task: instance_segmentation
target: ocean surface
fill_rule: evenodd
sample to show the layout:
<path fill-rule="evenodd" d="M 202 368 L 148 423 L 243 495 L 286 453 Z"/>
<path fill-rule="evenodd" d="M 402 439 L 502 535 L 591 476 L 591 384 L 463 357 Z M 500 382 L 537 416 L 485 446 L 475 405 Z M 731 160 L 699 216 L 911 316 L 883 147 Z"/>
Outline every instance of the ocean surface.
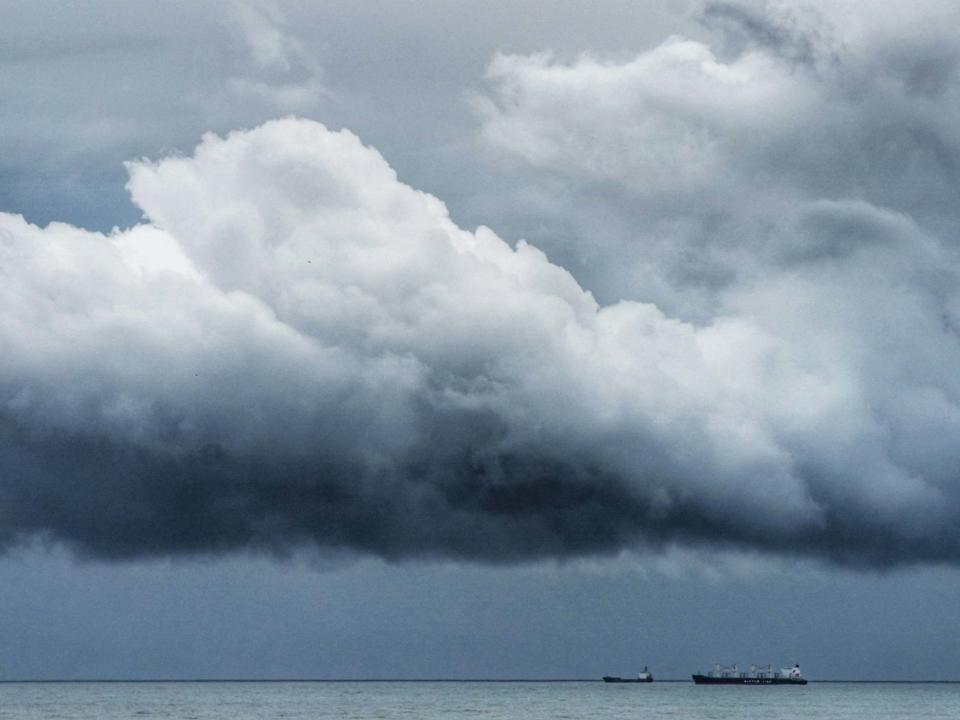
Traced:
<path fill-rule="evenodd" d="M 183 682 L 35 683 L 0 683 L 0 718 L 57 720 L 92 719 L 103 720 L 165 718 L 204 720 L 289 719 L 336 720 L 405 718 L 424 720 L 455 718 L 523 720 L 537 718 L 566 719 L 696 719 L 759 718 L 903 719 L 960 718 L 960 684 L 854 683 L 811 683 L 804 687 L 699 687 L 689 683 L 656 682 L 648 685 L 607 685 L 599 682 Z"/>

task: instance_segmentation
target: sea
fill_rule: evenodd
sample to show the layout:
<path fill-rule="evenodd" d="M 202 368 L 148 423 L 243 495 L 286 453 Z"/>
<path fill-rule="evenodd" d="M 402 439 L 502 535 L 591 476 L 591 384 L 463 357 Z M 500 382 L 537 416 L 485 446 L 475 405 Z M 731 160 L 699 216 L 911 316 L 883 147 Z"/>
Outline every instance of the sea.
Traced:
<path fill-rule="evenodd" d="M 193 720 L 318 720 L 457 719 L 486 720 L 569 719 L 584 720 L 619 719 L 714 720 L 738 718 L 855 720 L 960 718 L 960 684 L 936 683 L 811 683 L 804 687 L 696 686 L 691 682 L 660 682 L 632 685 L 606 685 L 601 682 L 382 681 L 209 682 L 0 682 L 0 717 L 21 720 L 141 720 L 155 718 Z"/>

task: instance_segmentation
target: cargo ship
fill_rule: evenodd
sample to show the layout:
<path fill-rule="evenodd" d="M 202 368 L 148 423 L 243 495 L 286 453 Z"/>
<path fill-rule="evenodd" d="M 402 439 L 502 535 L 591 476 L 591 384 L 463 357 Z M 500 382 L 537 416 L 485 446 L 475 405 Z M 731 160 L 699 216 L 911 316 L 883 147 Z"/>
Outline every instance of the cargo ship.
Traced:
<path fill-rule="evenodd" d="M 653 682 L 653 676 L 645 665 L 643 671 L 639 672 L 636 678 L 627 678 L 615 676 L 603 676 L 602 680 L 606 683 L 646 683 Z"/>
<path fill-rule="evenodd" d="M 713 670 L 705 675 L 695 673 L 692 677 L 695 684 L 752 685 L 807 685 L 807 680 L 803 678 L 798 663 L 792 667 L 785 667 L 775 671 L 770 664 L 764 667 L 751 666 L 749 671 L 745 672 L 740 670 L 737 664 L 730 666 L 723 666 L 717 663 Z"/>

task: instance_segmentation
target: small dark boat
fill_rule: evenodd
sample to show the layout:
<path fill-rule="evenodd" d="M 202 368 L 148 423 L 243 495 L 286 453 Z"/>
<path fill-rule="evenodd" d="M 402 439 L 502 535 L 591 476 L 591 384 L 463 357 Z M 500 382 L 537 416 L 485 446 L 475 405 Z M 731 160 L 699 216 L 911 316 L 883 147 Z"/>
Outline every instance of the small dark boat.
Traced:
<path fill-rule="evenodd" d="M 646 683 L 653 682 L 653 677 L 652 675 L 645 666 L 636 678 L 626 678 L 614 676 L 603 676 L 602 680 L 606 683 Z"/>

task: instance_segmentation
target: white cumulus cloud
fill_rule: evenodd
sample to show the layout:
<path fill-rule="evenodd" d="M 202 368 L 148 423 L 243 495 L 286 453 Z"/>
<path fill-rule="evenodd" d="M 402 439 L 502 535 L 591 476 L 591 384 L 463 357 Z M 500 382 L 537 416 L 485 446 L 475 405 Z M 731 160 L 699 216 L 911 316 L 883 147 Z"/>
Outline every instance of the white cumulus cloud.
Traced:
<path fill-rule="evenodd" d="M 565 270 L 527 242 L 507 243 L 484 226 L 470 232 L 454 224 L 441 200 L 402 183 L 382 156 L 351 133 L 289 118 L 223 137 L 207 135 L 191 156 L 129 163 L 129 189 L 147 223 L 105 236 L 58 223 L 41 229 L 14 215 L 0 214 L 0 458 L 3 536 L 8 542 L 41 532 L 105 557 L 315 544 L 385 555 L 450 555 L 498 561 L 608 552 L 673 543 L 718 543 L 867 563 L 958 558 L 956 462 L 960 388 L 951 369 L 957 363 L 955 269 L 948 251 L 907 216 L 863 202 L 820 201 L 797 206 L 770 262 L 787 269 L 732 288 L 710 322 L 687 322 L 643 301 L 601 304 Z M 795 245 L 813 227 L 822 246 Z"/>

